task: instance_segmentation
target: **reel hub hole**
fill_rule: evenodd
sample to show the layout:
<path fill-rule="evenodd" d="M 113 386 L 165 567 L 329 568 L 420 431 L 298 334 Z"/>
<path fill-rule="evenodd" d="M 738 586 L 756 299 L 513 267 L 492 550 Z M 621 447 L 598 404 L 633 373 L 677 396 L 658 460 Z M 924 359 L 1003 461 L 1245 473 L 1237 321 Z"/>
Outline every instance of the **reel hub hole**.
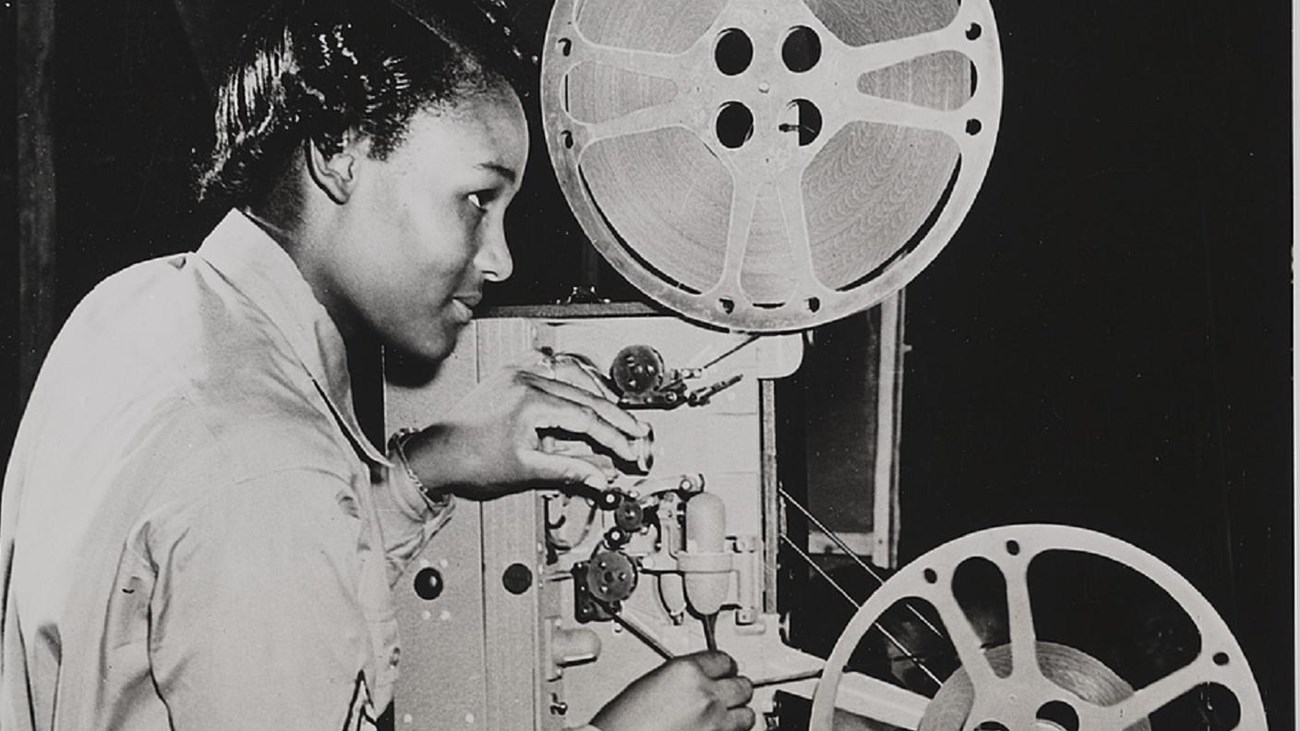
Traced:
<path fill-rule="evenodd" d="M 728 149 L 737 149 L 746 143 L 752 136 L 754 128 L 754 117 L 752 112 L 743 104 L 739 102 L 726 102 L 719 111 L 715 123 L 715 131 L 721 144 Z"/>
<path fill-rule="evenodd" d="M 753 45 L 751 39 L 742 30 L 735 28 L 722 30 L 715 45 L 714 58 L 720 72 L 727 76 L 734 76 L 744 72 L 750 65 L 753 59 Z"/>
<path fill-rule="evenodd" d="M 1053 701 L 1045 704 L 1037 711 L 1036 717 L 1039 722 L 1038 726 L 1053 729 L 1060 729 L 1060 731 L 1079 731 L 1079 718 L 1077 712 L 1067 703 L 1060 701 Z"/>
<path fill-rule="evenodd" d="M 784 64 L 791 71 L 795 73 L 802 73 L 811 69 L 819 62 L 822 50 L 820 39 L 814 30 L 805 26 L 796 26 L 789 31 L 783 44 L 781 53 Z"/>
<path fill-rule="evenodd" d="M 795 99 L 787 107 L 794 118 L 793 122 L 782 123 L 778 128 L 784 132 L 798 131 L 798 146 L 807 146 L 817 139 L 823 127 L 823 117 L 818 108 L 811 101 L 803 99 Z"/>

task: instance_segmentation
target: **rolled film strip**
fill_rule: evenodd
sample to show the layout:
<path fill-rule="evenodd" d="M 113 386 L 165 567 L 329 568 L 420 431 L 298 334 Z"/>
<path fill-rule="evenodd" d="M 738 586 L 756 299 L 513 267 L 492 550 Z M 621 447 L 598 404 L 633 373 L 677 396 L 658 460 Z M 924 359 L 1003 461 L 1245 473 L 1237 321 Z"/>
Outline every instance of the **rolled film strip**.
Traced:
<path fill-rule="evenodd" d="M 1002 74 L 997 28 L 988 0 L 639 0 L 557 0 L 552 11 L 543 52 L 541 98 L 548 148 L 561 188 L 584 231 L 606 260 L 644 294 L 693 320 L 736 331 L 767 332 L 806 329 L 868 308 L 911 281 L 951 239 L 978 193 L 993 152 L 1000 119 Z"/>
<path fill-rule="evenodd" d="M 883 584 L 860 608 L 836 642 L 816 690 L 811 713 L 810 731 L 829 731 L 835 724 L 837 710 L 887 722 L 896 727 L 926 731 L 978 731 L 1106 729 L 1144 731 L 1171 726 L 1168 714 L 1163 725 L 1150 721 L 1185 701 L 1195 719 L 1176 718 L 1172 728 L 1267 729 L 1261 695 L 1244 653 L 1218 613 L 1190 583 L 1161 560 L 1121 540 L 1081 528 L 1057 525 L 1018 525 L 985 530 L 950 541 L 912 562 Z M 1055 592 L 1034 590 L 1035 563 L 1079 557 L 1130 576 L 1119 602 L 1132 602 L 1135 587 L 1145 586 L 1171 602 L 1178 616 L 1162 628 L 1184 626 L 1182 634 L 1191 641 L 1169 646 L 1157 627 L 1141 626 L 1143 632 L 1107 637 L 1108 644 L 1154 645 L 1159 656 L 1136 683 L 1132 666 L 1125 668 L 1128 679 L 1087 650 L 1048 637 L 1051 614 L 1043 610 Z M 889 686 L 855 684 L 847 666 L 867 631 L 878 624 L 885 612 L 908 602 L 923 602 L 935 611 L 959 664 L 933 696 Z M 1001 580 L 980 582 L 1000 593 L 1002 630 L 995 632 L 957 591 L 958 571 L 973 561 L 983 564 Z M 1097 625 L 1072 634 L 1078 638 L 1105 632 L 1115 606 L 1085 613 L 1082 622 Z M 1039 563 L 1041 573 L 1091 586 L 1086 591 L 1095 593 L 1097 570 L 1078 573 L 1047 570 Z"/>

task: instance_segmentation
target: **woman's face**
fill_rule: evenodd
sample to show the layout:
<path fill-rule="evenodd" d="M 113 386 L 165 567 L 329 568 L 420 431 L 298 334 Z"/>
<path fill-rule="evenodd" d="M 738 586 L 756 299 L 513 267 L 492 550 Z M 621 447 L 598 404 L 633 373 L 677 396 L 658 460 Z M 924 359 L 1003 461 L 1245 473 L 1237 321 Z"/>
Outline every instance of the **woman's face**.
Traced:
<path fill-rule="evenodd" d="M 339 209 L 321 272 L 326 292 L 317 292 L 336 319 L 366 329 L 387 345 L 434 364 L 448 356 L 480 301 L 485 283 L 506 280 L 514 268 L 503 230 L 504 212 L 520 186 L 528 152 L 528 130 L 520 102 L 511 90 L 504 88 L 470 96 L 451 105 L 415 113 L 404 139 L 383 161 L 360 155 L 354 160 L 354 189 Z"/>

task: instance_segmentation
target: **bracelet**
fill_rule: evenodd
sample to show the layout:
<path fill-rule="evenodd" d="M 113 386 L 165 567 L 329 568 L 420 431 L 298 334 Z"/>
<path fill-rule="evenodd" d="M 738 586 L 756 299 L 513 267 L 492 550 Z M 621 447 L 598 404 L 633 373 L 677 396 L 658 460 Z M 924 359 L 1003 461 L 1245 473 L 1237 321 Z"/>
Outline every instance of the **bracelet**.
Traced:
<path fill-rule="evenodd" d="M 427 499 L 436 504 L 446 504 L 450 499 L 451 495 L 447 490 L 439 488 L 433 489 L 427 487 L 411 467 L 406 455 L 404 447 L 407 440 L 419 433 L 420 430 L 409 428 L 401 428 L 389 439 L 389 449 L 396 457 L 397 462 L 405 472 L 408 479 Z"/>

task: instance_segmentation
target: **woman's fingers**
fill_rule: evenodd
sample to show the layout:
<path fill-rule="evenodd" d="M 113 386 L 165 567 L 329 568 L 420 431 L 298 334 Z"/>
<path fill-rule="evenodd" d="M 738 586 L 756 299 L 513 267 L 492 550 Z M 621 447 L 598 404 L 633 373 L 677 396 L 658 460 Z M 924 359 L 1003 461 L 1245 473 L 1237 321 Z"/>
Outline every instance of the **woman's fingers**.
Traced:
<path fill-rule="evenodd" d="M 652 431 L 649 425 L 636 419 L 630 414 L 602 397 L 566 383 L 542 377 L 526 372 L 519 372 L 519 382 L 549 397 L 539 402 L 549 410 L 539 414 L 552 423 L 535 423 L 536 428 L 552 427 L 573 433 L 587 435 L 615 453 L 624 460 L 641 465 L 642 471 L 646 470 L 651 462 Z"/>
<path fill-rule="evenodd" d="M 748 707 L 742 707 L 738 708 L 733 708 L 728 711 L 723 721 L 722 727 L 731 731 L 747 731 L 753 728 L 757 720 L 756 715 L 753 709 Z"/>
<path fill-rule="evenodd" d="M 526 465 L 539 479 L 570 484 L 584 484 L 600 492 L 608 489 L 609 481 L 604 472 L 596 466 L 576 457 L 538 452 L 533 452 L 525 458 Z"/>
<path fill-rule="evenodd" d="M 735 677 L 738 671 L 738 667 L 733 657 L 724 652 L 716 650 L 706 650 L 693 653 L 683 657 L 694 663 L 705 676 L 712 679 Z"/>
<path fill-rule="evenodd" d="M 544 439 L 542 445 L 542 451 L 551 454 L 579 459 L 595 467 L 605 475 L 608 481 L 612 481 L 622 474 L 611 457 L 605 454 L 593 452 L 589 446 L 584 443 L 571 440 Z"/>
<path fill-rule="evenodd" d="M 585 435 L 607 448 L 624 460 L 635 463 L 642 454 L 642 450 L 633 444 L 627 433 L 611 424 L 597 408 L 572 402 L 546 393 L 531 404 L 527 412 L 526 421 L 533 429 L 542 430 L 555 429 L 577 435 Z"/>
<path fill-rule="evenodd" d="M 598 394 L 608 401 L 616 402 L 618 397 L 606 382 L 604 376 L 589 360 L 575 354 L 563 353 L 553 354 L 550 362 L 554 378 L 591 391 Z"/>
<path fill-rule="evenodd" d="M 717 698 L 729 708 L 733 708 L 747 704 L 752 699 L 753 689 L 751 681 L 742 676 L 719 679 L 716 683 Z"/>
<path fill-rule="evenodd" d="M 529 385 L 557 397 L 594 410 L 606 421 L 630 436 L 638 438 L 647 436 L 650 431 L 649 426 L 621 408 L 614 402 L 603 396 L 560 380 L 548 378 L 523 370 L 520 374 L 523 381 Z"/>

